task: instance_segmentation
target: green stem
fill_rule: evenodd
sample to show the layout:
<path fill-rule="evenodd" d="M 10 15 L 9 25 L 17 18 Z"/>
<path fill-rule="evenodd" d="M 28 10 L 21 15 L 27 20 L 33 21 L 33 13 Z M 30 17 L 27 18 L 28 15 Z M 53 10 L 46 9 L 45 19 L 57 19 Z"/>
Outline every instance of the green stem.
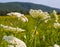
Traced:
<path fill-rule="evenodd" d="M 34 38 L 34 47 L 36 47 L 36 34 L 37 26 L 35 26 Z"/>
<path fill-rule="evenodd" d="M 39 18 L 36 19 L 36 24 L 34 30 L 35 28 L 34 35 L 34 40 L 33 38 L 34 43 L 34 47 L 36 47 L 36 32 L 38 27 L 41 22 L 44 22 Z"/>

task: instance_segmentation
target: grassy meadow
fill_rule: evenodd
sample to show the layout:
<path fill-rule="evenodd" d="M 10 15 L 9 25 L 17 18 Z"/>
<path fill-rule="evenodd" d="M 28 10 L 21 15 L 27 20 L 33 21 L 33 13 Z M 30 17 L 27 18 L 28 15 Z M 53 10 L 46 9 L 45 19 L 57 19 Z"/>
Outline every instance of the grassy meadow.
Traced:
<path fill-rule="evenodd" d="M 7 30 L 3 28 L 0 26 L 0 47 L 9 47 L 6 45 L 10 44 L 8 43 L 7 42 L 3 40 L 3 36 L 7 35 L 7 36 L 11 35 L 22 40 L 26 43 L 27 47 L 54 47 L 54 44 L 60 45 L 60 29 L 55 29 L 53 25 L 54 19 L 55 18 L 53 18 L 46 23 L 45 22 L 41 22 L 38 26 L 38 27 L 37 29 L 35 34 L 35 26 L 37 22 L 36 19 L 33 18 L 29 15 L 25 15 L 28 19 L 30 21 L 23 23 L 25 22 L 20 21 L 22 20 L 16 20 L 18 19 L 14 16 L 0 16 L 0 24 L 1 24 L 5 25 L 10 26 L 18 28 L 17 27 L 27 30 L 23 32 L 12 31 L 8 30 Z M 59 18 L 60 19 L 60 15 Z M 60 22 L 60 20 L 58 21 Z"/>

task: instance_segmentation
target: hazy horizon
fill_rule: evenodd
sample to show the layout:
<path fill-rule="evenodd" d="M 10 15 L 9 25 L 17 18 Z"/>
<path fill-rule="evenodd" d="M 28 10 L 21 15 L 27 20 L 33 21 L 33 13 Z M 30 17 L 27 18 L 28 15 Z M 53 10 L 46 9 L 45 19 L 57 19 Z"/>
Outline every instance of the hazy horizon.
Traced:
<path fill-rule="evenodd" d="M 56 1 L 52 0 L 40 0 L 42 1 L 38 0 L 0 0 L 0 3 L 12 2 L 28 2 L 38 4 L 40 4 L 52 7 L 56 8 L 60 8 L 59 3 L 60 5 L 60 0 L 54 0 Z"/>

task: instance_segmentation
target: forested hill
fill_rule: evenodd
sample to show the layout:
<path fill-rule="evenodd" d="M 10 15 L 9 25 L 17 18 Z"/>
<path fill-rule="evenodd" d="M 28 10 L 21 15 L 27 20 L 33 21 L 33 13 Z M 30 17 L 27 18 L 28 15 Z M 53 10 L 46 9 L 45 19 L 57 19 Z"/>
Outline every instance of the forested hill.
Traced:
<path fill-rule="evenodd" d="M 28 13 L 30 9 L 40 9 L 44 11 L 51 12 L 53 10 L 57 10 L 55 11 L 60 12 L 60 9 L 47 6 L 39 4 L 30 3 L 22 2 L 10 2 L 6 3 L 0 3 L 0 15 L 2 15 L 6 14 L 8 12 L 13 12 L 11 11 L 24 13 L 27 14 Z M 3 14 L 3 13 L 4 13 L 5 14 Z"/>

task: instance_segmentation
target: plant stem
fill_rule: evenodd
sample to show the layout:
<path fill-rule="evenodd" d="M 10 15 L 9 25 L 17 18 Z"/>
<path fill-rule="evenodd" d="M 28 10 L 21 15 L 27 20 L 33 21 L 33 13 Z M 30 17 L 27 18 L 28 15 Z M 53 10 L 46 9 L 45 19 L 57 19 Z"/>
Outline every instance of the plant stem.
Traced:
<path fill-rule="evenodd" d="M 36 20 L 36 24 L 34 30 L 35 30 L 34 33 L 34 40 L 33 38 L 34 43 L 34 47 L 36 47 L 36 32 L 38 27 L 41 22 L 42 22 L 40 18 L 37 18 Z"/>
<path fill-rule="evenodd" d="M 34 47 L 36 47 L 36 34 L 37 26 L 35 26 L 34 38 Z"/>

